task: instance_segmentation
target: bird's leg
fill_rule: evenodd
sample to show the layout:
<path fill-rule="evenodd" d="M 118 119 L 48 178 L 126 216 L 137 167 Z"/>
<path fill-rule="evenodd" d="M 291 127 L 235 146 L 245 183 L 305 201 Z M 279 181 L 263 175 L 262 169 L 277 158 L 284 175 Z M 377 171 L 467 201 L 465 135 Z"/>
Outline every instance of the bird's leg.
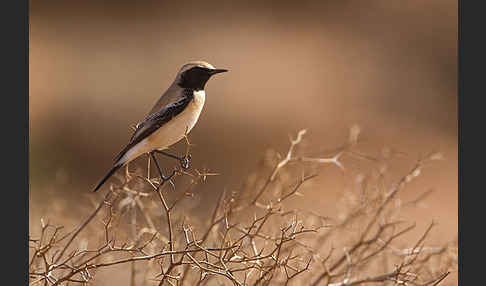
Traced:
<path fill-rule="evenodd" d="M 165 156 L 178 160 L 180 163 L 182 168 L 186 170 L 189 168 L 190 162 L 192 158 L 193 157 L 189 154 L 186 156 L 179 157 L 175 155 L 167 153 L 163 151 L 159 150 L 154 150 L 154 152 L 165 155 Z"/>
<path fill-rule="evenodd" d="M 155 164 L 161 178 L 162 182 L 160 183 L 158 188 L 164 184 L 165 184 L 168 180 L 175 189 L 174 183 L 171 180 L 174 175 L 176 174 L 176 170 L 173 171 L 170 175 L 166 177 L 163 175 L 153 150 L 151 153 L 150 151 L 150 156 L 151 156 Z"/>

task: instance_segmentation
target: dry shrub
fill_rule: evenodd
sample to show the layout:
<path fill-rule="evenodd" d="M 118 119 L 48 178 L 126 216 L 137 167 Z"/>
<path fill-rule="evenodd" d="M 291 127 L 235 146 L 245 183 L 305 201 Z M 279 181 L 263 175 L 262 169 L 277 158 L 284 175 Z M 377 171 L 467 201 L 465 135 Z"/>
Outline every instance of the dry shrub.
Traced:
<path fill-rule="evenodd" d="M 175 175 L 190 179 L 184 189 L 173 190 L 169 183 L 160 185 L 161 181 L 150 176 L 150 159 L 146 176 L 126 172 L 124 183 L 112 185 L 94 211 L 72 231 L 64 233 L 63 228 L 41 221 L 41 232 L 30 237 L 30 285 L 53 285 L 100 284 L 97 274 L 110 268 L 130 273 L 128 285 L 325 285 L 339 286 L 377 283 L 387 285 L 433 285 L 455 283 L 445 278 L 457 268 L 457 241 L 438 247 L 427 246 L 427 237 L 433 227 L 433 222 L 421 235 L 404 247 L 395 246 L 396 240 L 414 228 L 414 224 L 401 221 L 398 214 L 402 208 L 416 205 L 426 194 L 409 203 L 397 204 L 396 196 L 406 185 L 420 174 L 423 166 L 440 158 L 440 154 L 432 154 L 421 159 L 396 183 L 385 187 L 378 178 L 357 176 L 357 190 L 346 193 L 339 214 L 331 218 L 306 210 L 286 208 L 284 204 L 299 194 L 300 187 L 316 177 L 318 173 L 304 173 L 303 168 L 314 170 L 316 165 L 331 164 L 343 169 L 342 156 L 362 156 L 353 150 L 358 142 L 359 128 L 352 127 L 348 142 L 335 150 L 334 155 L 328 158 L 314 158 L 297 155 L 297 150 L 306 132 L 302 129 L 291 142 L 288 152 L 282 156 L 275 152 L 268 152 L 259 168 L 246 181 L 238 192 L 223 191 L 212 207 L 212 215 L 206 218 L 188 214 L 184 211 L 183 202 L 191 199 L 194 186 L 203 182 L 212 173 L 175 169 Z"/>

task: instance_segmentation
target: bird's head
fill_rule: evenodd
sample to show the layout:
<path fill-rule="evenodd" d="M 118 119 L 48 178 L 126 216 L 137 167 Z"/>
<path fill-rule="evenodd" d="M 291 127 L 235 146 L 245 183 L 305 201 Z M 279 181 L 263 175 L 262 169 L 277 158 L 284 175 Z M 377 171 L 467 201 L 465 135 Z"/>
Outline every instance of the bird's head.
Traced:
<path fill-rule="evenodd" d="M 189 88 L 197 90 L 202 90 L 210 77 L 218 73 L 226 72 L 229 70 L 223 69 L 217 69 L 209 63 L 202 61 L 194 61 L 186 64 L 182 66 L 176 77 L 176 81 L 179 86 L 183 88 Z"/>

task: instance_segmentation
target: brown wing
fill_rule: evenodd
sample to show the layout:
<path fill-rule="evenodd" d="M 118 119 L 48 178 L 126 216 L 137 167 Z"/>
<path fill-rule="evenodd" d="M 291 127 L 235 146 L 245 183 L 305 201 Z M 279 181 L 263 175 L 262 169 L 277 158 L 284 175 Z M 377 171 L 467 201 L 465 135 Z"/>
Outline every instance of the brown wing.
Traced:
<path fill-rule="evenodd" d="M 130 140 L 128 145 L 114 158 L 115 162 L 119 161 L 127 151 L 157 130 L 162 126 L 184 110 L 192 99 L 192 97 L 184 96 L 178 101 L 170 104 L 166 106 L 158 112 L 153 113 L 146 117 L 144 121 L 137 125 L 137 127 Z"/>
<path fill-rule="evenodd" d="M 170 104 L 178 102 L 181 98 L 181 97 L 184 92 L 181 88 L 181 87 L 176 84 L 172 84 L 157 101 L 149 112 L 147 116 L 147 117 L 154 113 L 158 112 L 159 111 Z"/>

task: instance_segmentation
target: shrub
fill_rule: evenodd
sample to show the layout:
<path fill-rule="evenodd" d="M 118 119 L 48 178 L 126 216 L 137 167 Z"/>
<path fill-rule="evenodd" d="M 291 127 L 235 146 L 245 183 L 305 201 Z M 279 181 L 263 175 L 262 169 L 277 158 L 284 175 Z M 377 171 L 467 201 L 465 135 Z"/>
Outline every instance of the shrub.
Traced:
<path fill-rule="evenodd" d="M 440 158 L 440 154 L 432 154 L 420 159 L 402 178 L 392 185 L 385 186 L 377 180 L 358 178 L 359 190 L 345 193 L 341 210 L 335 217 L 325 217 L 312 211 L 286 207 L 287 202 L 300 195 L 301 187 L 316 177 L 318 173 L 304 173 L 301 167 L 310 164 L 332 164 L 344 170 L 340 157 L 355 154 L 353 150 L 358 141 L 359 128 L 353 127 L 348 142 L 342 146 L 329 158 L 314 158 L 296 155 L 296 150 L 306 132 L 302 129 L 292 141 L 285 156 L 269 152 L 263 163 L 246 181 L 241 190 L 234 192 L 223 191 L 211 207 L 213 211 L 210 217 L 206 218 L 185 213 L 181 202 L 191 199 L 194 186 L 203 183 L 212 173 L 195 170 L 191 172 L 176 168 L 175 175 L 189 179 L 186 189 L 171 190 L 171 185 L 150 177 L 150 159 L 146 176 L 126 172 L 123 184 L 113 184 L 97 207 L 71 232 L 63 233 L 63 227 L 41 221 L 41 230 L 36 239 L 30 238 L 30 285 L 50 285 L 101 284 L 95 277 L 99 272 L 112 268 L 130 273 L 129 285 L 319 285 L 339 286 L 378 283 L 385 285 L 432 285 L 445 284 L 449 273 L 457 268 L 457 242 L 438 247 L 427 246 L 426 239 L 434 225 L 433 221 L 421 235 L 404 247 L 395 246 L 397 238 L 402 237 L 416 226 L 399 219 L 400 210 L 417 204 L 426 194 L 408 203 L 397 204 L 396 196 L 408 183 L 421 174 L 422 166 Z M 103 224 L 92 223 L 101 219 Z"/>

